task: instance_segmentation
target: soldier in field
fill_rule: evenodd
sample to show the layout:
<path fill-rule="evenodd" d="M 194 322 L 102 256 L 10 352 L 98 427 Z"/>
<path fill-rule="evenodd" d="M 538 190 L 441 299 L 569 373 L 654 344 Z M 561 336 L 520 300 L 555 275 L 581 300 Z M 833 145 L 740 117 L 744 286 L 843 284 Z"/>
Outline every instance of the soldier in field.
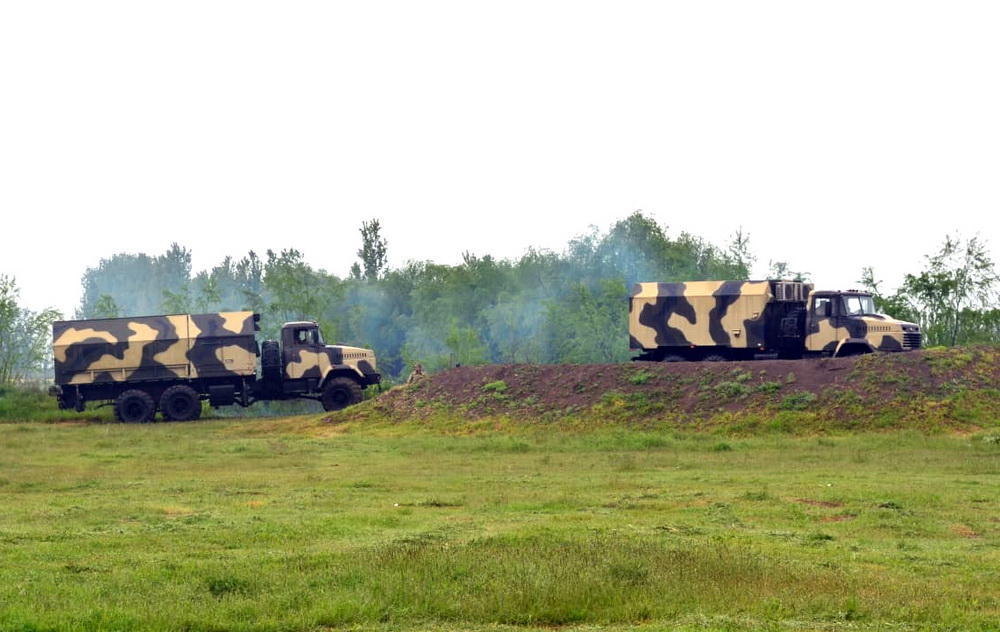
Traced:
<path fill-rule="evenodd" d="M 421 363 L 417 363 L 414 367 L 413 371 L 409 374 L 406 384 L 408 385 L 413 384 L 424 378 L 425 374 Z"/>

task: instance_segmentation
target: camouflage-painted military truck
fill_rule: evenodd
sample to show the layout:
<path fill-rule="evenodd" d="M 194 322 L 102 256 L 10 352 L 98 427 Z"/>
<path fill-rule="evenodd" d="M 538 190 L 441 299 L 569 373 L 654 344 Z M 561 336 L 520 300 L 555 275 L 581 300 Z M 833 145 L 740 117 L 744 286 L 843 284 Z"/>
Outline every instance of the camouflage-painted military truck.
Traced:
<path fill-rule="evenodd" d="M 214 406 L 238 404 L 245 407 L 255 402 L 301 398 L 319 400 L 326 410 L 337 410 L 361 401 L 363 388 L 380 382 L 374 353 L 367 349 L 338 345 L 326 345 L 316 322 L 289 322 L 282 327 L 280 341 L 257 342 L 259 315 L 249 311 L 67 321 L 60 321 L 53 324 L 53 345 L 55 384 L 50 391 L 58 398 L 60 408 L 84 409 L 86 402 L 113 402 L 116 419 L 127 422 L 152 421 L 158 409 L 166 420 L 187 421 L 200 417 L 202 399 Z"/>
<path fill-rule="evenodd" d="M 775 354 L 784 358 L 800 358 L 806 356 L 844 356 L 880 351 L 906 351 L 920 348 L 922 335 L 917 325 L 876 314 L 871 294 L 857 291 L 814 291 L 812 284 L 785 280 L 761 281 L 704 281 L 681 283 L 637 283 L 631 292 L 629 314 L 630 347 L 640 353 L 634 360 L 657 361 L 693 361 L 750 360 L 761 354 Z"/>

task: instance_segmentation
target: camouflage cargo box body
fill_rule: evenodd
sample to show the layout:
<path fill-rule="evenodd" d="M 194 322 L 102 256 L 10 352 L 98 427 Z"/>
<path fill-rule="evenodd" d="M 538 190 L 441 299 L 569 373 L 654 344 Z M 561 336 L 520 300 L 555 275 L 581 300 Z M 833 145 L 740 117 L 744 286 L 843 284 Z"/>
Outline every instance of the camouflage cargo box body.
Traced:
<path fill-rule="evenodd" d="M 156 316 L 55 322 L 53 326 L 53 342 L 55 381 L 57 385 L 92 384 L 106 382 L 132 382 L 171 379 L 199 379 L 255 376 L 257 351 L 255 318 L 253 312 L 223 312 L 213 314 Z"/>
<path fill-rule="evenodd" d="M 867 294 L 858 292 L 815 292 L 812 284 L 792 281 L 770 280 L 766 281 L 704 281 L 681 283 L 639 283 L 634 286 L 630 298 L 629 320 L 630 348 L 647 353 L 642 359 L 750 359 L 758 352 L 784 352 L 791 356 L 816 353 L 836 355 L 872 351 L 902 351 L 920 347 L 920 332 L 916 325 L 872 313 L 851 312 L 849 305 L 871 300 Z"/>

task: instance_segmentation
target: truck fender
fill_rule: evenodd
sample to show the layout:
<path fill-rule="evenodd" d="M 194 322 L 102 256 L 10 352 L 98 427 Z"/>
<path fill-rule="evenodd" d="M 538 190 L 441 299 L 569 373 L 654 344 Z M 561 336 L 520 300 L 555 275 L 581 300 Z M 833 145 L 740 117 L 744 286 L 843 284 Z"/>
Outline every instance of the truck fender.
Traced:
<path fill-rule="evenodd" d="M 349 377 L 356 380 L 363 385 L 366 381 L 365 376 L 355 366 L 341 364 L 331 366 L 324 375 L 320 385 L 320 390 L 331 380 L 338 377 Z"/>
<path fill-rule="evenodd" d="M 871 345 L 869 341 L 863 338 L 845 338 L 838 344 L 834 353 L 834 357 L 841 357 L 847 355 L 857 355 L 874 352 L 875 350 Z"/>

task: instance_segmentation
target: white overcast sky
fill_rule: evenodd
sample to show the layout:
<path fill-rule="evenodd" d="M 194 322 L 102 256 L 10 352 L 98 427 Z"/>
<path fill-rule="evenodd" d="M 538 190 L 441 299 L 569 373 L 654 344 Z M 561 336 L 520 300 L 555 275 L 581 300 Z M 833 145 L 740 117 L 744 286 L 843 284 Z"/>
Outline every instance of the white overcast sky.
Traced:
<path fill-rule="evenodd" d="M 382 219 L 393 266 L 411 259 L 457 263 L 463 250 L 514 258 L 533 246 L 558 250 L 592 224 L 603 228 L 639 208 L 670 227 L 724 244 L 737 226 L 749 231 L 762 277 L 769 259 L 786 259 L 825 288 L 851 287 L 867 263 L 892 287 L 951 231 L 989 239 L 996 258 L 1000 171 L 1000 2 L 514 2 L 172 2 L 1 2 L 0 19 L 0 273 L 15 274 L 28 307 L 56 306 L 70 314 L 79 301 L 81 272 L 116 251 L 160 253 L 174 240 L 193 250 L 195 270 L 250 249 L 296 247 L 316 266 L 344 275 L 355 257 L 361 218 Z"/>

